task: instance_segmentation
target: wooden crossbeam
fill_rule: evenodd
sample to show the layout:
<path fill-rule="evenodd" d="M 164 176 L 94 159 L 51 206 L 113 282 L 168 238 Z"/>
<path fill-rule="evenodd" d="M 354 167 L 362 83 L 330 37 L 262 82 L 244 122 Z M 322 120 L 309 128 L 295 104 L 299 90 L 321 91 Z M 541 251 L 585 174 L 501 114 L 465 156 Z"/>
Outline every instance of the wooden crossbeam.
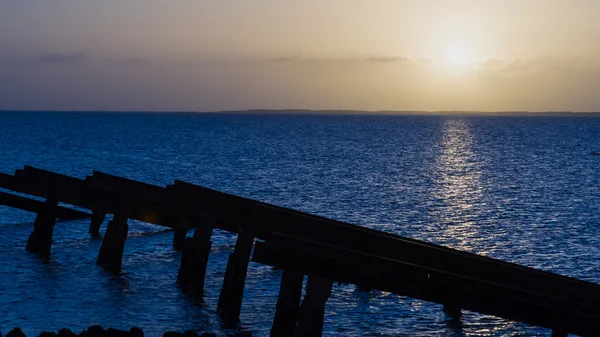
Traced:
<path fill-rule="evenodd" d="M 43 209 L 44 205 L 43 201 L 36 200 L 13 194 L 0 191 L 0 205 L 4 205 L 13 208 L 35 213 L 39 213 Z M 61 206 L 57 206 L 57 218 L 60 220 L 70 220 L 83 219 L 91 217 L 91 214 L 81 211 Z"/>

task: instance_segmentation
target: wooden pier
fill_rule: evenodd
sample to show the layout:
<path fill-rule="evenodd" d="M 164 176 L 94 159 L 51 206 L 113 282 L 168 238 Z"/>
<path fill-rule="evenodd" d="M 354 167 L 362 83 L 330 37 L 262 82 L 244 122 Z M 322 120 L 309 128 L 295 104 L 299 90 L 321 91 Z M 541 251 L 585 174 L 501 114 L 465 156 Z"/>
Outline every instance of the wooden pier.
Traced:
<path fill-rule="evenodd" d="M 173 247 L 183 252 L 177 282 L 193 294 L 202 294 L 213 229 L 225 230 L 238 235 L 234 251 L 230 254 L 216 310 L 226 323 L 237 323 L 239 319 L 249 260 L 283 269 L 282 278 L 271 336 L 321 336 L 326 303 L 334 282 L 354 284 L 362 288 L 384 291 L 442 304 L 446 313 L 455 319 L 460 319 L 462 309 L 482 313 L 549 329 L 555 337 L 571 334 L 582 336 L 600 336 L 600 285 L 489 258 L 260 202 L 176 180 L 173 184 L 161 187 L 99 172 L 81 179 L 27 166 L 11 175 L 0 173 L 0 188 L 20 195 L 0 191 L 0 204 L 37 213 L 33 231 L 27 243 L 27 250 L 47 257 L 51 250 L 53 229 L 57 221 L 90 217 L 90 235 L 100 237 L 100 227 L 108 214 L 112 213 L 96 263 L 112 272 L 120 272 L 129 218 L 174 229 Z M 62 205 L 70 205 L 91 211 L 86 213 Z M 307 276 L 305 297 L 301 298 L 303 282 Z M 187 231 L 193 228 L 194 235 L 187 238 Z M 46 201 L 31 199 L 22 195 L 29 195 Z"/>

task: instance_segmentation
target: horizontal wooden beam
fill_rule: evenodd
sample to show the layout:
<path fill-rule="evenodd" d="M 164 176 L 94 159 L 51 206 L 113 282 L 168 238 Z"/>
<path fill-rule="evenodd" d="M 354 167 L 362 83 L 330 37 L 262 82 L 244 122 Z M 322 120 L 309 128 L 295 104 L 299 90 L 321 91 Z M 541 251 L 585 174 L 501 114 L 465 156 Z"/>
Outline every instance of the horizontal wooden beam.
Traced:
<path fill-rule="evenodd" d="M 95 170 L 93 174 L 85 179 L 89 186 L 112 193 L 123 195 L 142 201 L 155 208 L 157 212 L 161 213 L 161 217 L 165 219 L 173 218 L 184 219 L 189 222 L 198 217 L 194 208 L 188 203 L 168 197 L 165 188 L 158 186 L 101 172 Z"/>
<path fill-rule="evenodd" d="M 44 209 L 44 202 L 0 191 L 0 205 L 4 205 L 9 207 L 18 209 L 29 212 L 38 213 Z M 57 218 L 61 220 L 70 220 L 83 219 L 91 217 L 91 214 L 77 210 L 61 206 L 57 206 Z"/>
<path fill-rule="evenodd" d="M 84 180 L 44 170 L 25 166 L 25 170 L 17 170 L 14 176 L 0 176 L 0 187 L 41 197 L 54 197 L 64 203 L 104 213 L 119 213 L 128 218 L 164 226 L 164 222 L 154 208 L 146 203 L 126 195 L 120 195 L 91 187 Z"/>

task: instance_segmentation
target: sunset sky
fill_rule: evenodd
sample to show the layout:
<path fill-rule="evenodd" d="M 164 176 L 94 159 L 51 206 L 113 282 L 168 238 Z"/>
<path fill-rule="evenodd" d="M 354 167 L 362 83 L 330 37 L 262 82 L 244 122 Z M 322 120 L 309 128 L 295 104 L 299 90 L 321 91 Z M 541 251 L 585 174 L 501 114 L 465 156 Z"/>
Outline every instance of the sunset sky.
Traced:
<path fill-rule="evenodd" d="M 361 110 L 600 111 L 600 1 L 596 0 L 253 0 L 111 0 L 93 1 L 71 0 L 0 0 L 0 109 L 210 111 L 244 109 L 356 109 Z"/>

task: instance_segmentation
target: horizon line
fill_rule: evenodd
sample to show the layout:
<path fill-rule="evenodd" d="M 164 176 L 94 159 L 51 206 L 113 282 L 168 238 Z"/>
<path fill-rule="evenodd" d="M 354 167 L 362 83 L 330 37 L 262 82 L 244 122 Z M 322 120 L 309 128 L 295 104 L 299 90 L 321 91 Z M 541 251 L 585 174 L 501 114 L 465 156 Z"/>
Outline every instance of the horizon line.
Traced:
<path fill-rule="evenodd" d="M 71 113 L 162 113 L 185 114 L 279 114 L 316 115 L 320 114 L 325 115 L 329 115 L 333 114 L 338 115 L 481 115 L 500 116 L 504 115 L 523 116 L 538 116 L 542 115 L 565 116 L 600 116 L 600 111 L 545 111 L 510 110 L 502 111 L 459 110 L 368 110 L 346 109 L 312 109 L 291 108 L 287 109 L 252 109 L 205 111 L 199 110 L 106 110 L 102 109 L 98 110 L 85 109 L 65 110 L 15 109 L 0 109 L 0 113 L 11 112 L 38 112 Z"/>

